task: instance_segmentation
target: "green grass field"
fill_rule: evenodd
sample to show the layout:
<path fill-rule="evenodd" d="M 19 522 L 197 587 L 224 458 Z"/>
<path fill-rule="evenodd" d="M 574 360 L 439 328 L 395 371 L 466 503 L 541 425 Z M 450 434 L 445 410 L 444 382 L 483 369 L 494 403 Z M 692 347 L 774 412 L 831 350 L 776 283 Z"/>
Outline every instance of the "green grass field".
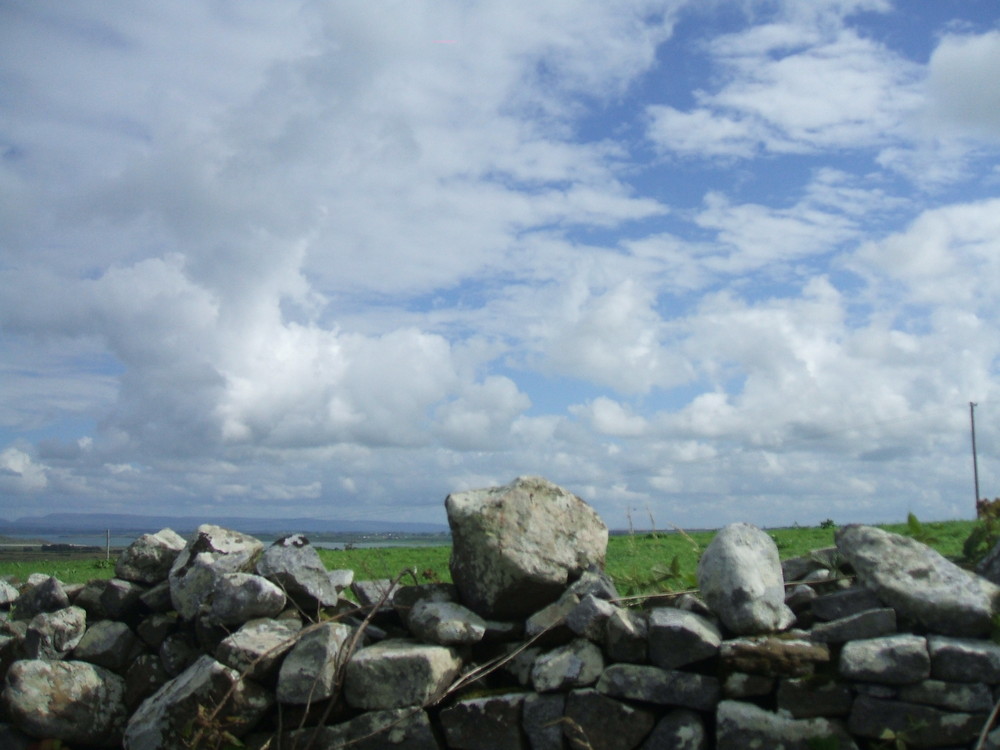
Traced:
<path fill-rule="evenodd" d="M 622 596 L 646 594 L 658 591 L 675 591 L 693 587 L 695 570 L 701 552 L 716 532 L 672 533 L 655 532 L 611 536 L 608 547 L 606 569 L 615 581 Z M 404 582 L 450 582 L 448 546 L 426 547 L 407 547 L 360 548 L 347 550 L 317 550 L 329 569 L 353 569 L 357 579 L 394 578 L 403 571 L 414 571 Z M 100 554 L 91 558 L 54 555 L 50 560 L 0 561 L 0 576 L 10 576 L 19 581 L 36 572 L 54 576 L 67 583 L 81 583 L 97 578 L 113 577 L 113 566 Z M 963 542 L 976 524 L 972 520 L 930 523 L 881 525 L 885 529 L 919 538 L 946 556 L 957 559 L 961 556 Z M 834 528 L 796 527 L 767 530 L 775 541 L 782 559 L 806 554 L 811 550 L 833 545 Z"/>

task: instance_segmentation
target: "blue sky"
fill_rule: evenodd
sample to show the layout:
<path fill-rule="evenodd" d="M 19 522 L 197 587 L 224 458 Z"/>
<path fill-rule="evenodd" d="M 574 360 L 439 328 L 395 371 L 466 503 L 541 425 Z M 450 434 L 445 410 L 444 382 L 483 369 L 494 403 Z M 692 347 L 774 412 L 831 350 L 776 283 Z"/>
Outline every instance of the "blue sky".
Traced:
<path fill-rule="evenodd" d="M 1000 13 L 994 1 L 894 3 L 883 0 L 436 2 L 213 2 L 150 6 L 116 1 L 0 1 L 0 519 L 63 511 L 282 516 L 444 522 L 444 495 L 539 473 L 586 498 L 611 526 L 707 527 L 738 520 L 771 525 L 967 517 L 973 513 L 968 403 L 976 400 L 981 495 L 1000 496 L 1000 295 Z"/>

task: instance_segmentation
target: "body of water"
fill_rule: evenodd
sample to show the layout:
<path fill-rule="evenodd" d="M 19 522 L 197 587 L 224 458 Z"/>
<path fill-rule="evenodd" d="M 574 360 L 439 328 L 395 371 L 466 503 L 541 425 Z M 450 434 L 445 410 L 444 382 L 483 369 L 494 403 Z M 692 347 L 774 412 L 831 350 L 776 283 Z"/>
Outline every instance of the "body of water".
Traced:
<path fill-rule="evenodd" d="M 419 535 L 407 536 L 360 535 L 355 534 L 339 537 L 329 534 L 324 534 L 314 540 L 310 535 L 306 535 L 313 547 L 324 549 L 343 549 L 348 545 L 358 548 L 370 548 L 428 546 L 438 546 L 450 544 L 450 539 L 440 535 L 429 535 L 423 538 Z M 77 546 L 97 547 L 102 550 L 106 549 L 107 539 L 106 534 L 101 533 L 93 534 L 5 534 L 7 546 L 19 546 L 18 540 L 24 540 L 24 544 L 36 544 L 41 540 L 49 544 L 65 544 Z M 110 545 L 112 549 L 121 549 L 129 546 L 142 533 L 118 534 L 112 532 L 110 536 Z M 277 538 L 264 535 L 254 535 L 267 545 Z"/>

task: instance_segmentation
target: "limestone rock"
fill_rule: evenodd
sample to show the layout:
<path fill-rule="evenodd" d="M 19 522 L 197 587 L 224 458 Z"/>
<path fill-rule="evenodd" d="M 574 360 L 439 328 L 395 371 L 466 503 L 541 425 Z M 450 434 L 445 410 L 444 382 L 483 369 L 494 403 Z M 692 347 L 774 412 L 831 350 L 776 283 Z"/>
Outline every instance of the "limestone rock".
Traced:
<path fill-rule="evenodd" d="M 15 604 L 14 617 L 20 620 L 30 620 L 40 613 L 58 611 L 71 605 L 62 583 L 54 577 L 46 576 L 21 592 Z"/>
<path fill-rule="evenodd" d="M 839 743 L 835 746 L 842 750 L 857 750 L 857 746 L 840 724 L 823 718 L 805 719 L 798 720 L 767 711 L 753 704 L 727 700 L 720 702 L 716 713 L 717 727 L 716 747 L 720 750 L 745 750 L 752 747 L 769 748 L 782 748 L 786 750 L 808 750 L 827 738 L 833 737 Z"/>
<path fill-rule="evenodd" d="M 385 709 L 421 705 L 441 694 L 457 676 L 462 666 L 462 660 L 457 652 L 448 647 L 423 644 L 404 639 L 390 639 L 356 651 L 347 663 L 344 694 L 349 706 L 365 709 Z"/>
<path fill-rule="evenodd" d="M 521 477 L 506 486 L 451 494 L 445 501 L 453 542 L 450 565 L 452 577 L 465 604 L 484 617 L 501 619 L 527 616 L 557 599 L 568 583 L 578 578 L 591 565 L 603 566 L 608 538 L 607 528 L 593 509 L 578 497 L 540 477 Z"/>
<path fill-rule="evenodd" d="M 756 636 L 728 640 L 723 642 L 720 649 L 720 657 L 723 664 L 729 670 L 769 676 L 781 676 L 800 677 L 813 674 L 816 665 L 830 662 L 830 650 L 826 644 L 814 643 L 803 638 L 796 639 L 771 636 Z"/>
<path fill-rule="evenodd" d="M 29 622 L 24 642 L 24 652 L 29 658 L 60 659 L 69 653 L 83 638 L 86 628 L 86 612 L 78 607 L 70 606 L 54 612 L 44 612 L 37 615 Z"/>
<path fill-rule="evenodd" d="M 256 561 L 263 550 L 264 544 L 252 537 L 214 525 L 206 524 L 199 527 L 196 535 L 177 556 L 168 576 L 173 606 L 184 619 L 192 620 L 204 604 L 210 603 L 210 595 L 217 577 L 225 573 L 251 572 Z"/>
<path fill-rule="evenodd" d="M 339 593 L 319 555 L 306 537 L 300 534 L 292 534 L 279 539 L 266 549 L 256 566 L 257 572 L 283 589 L 288 596 L 300 603 L 303 608 L 310 611 L 318 607 L 334 606 L 338 603 Z"/>
<path fill-rule="evenodd" d="M 714 656 L 718 653 L 722 640 L 721 633 L 713 623 L 697 614 L 669 607 L 660 607 L 650 610 L 648 617 L 648 630 L 649 660 L 655 665 L 664 669 L 673 669 L 700 661 Z"/>
<path fill-rule="evenodd" d="M 566 626 L 576 634 L 596 643 L 603 643 L 605 636 L 607 620 L 618 611 L 618 607 L 611 603 L 592 594 L 586 594 L 566 617 Z"/>
<path fill-rule="evenodd" d="M 1000 684 L 1000 645 L 992 641 L 931 635 L 928 639 L 928 650 L 931 662 L 931 676 L 940 680 L 950 680 L 958 682 L 982 682 L 990 684 Z"/>
<path fill-rule="evenodd" d="M 827 643 L 841 643 L 854 640 L 859 640 L 884 636 L 895 632 L 897 623 L 895 610 L 888 608 L 881 608 L 861 612 L 838 619 L 816 624 L 810 629 L 810 638 L 815 641 Z"/>
<path fill-rule="evenodd" d="M 143 585 L 117 578 L 109 579 L 100 594 L 100 608 L 103 612 L 106 619 L 133 619 L 138 615 L 142 596 L 147 590 Z"/>
<path fill-rule="evenodd" d="M 3 704 L 7 713 L 19 729 L 34 737 L 61 740 L 67 743 L 108 747 L 119 747 L 126 719 L 125 684 L 122 678 L 101 667 L 83 662 L 69 661 L 23 660 L 14 663 L 8 671 L 3 697 Z"/>
<path fill-rule="evenodd" d="M 812 600 L 810 607 L 812 614 L 819 620 L 828 621 L 840 619 L 866 611 L 882 608 L 884 605 L 871 590 L 862 586 L 854 586 L 850 588 L 821 595 Z"/>
<path fill-rule="evenodd" d="M 642 663 L 646 661 L 648 653 L 648 621 L 645 613 L 629 609 L 619 609 L 609 617 L 606 623 L 604 648 L 609 658 L 613 661 L 619 662 Z"/>
<path fill-rule="evenodd" d="M 709 606 L 729 630 L 738 635 L 765 633 L 784 630 L 794 623 L 794 615 L 784 602 L 783 578 L 777 548 L 771 537 L 757 527 L 744 523 L 728 525 L 719 532 L 705 550 L 698 565 L 698 580 L 702 595 Z"/>
<path fill-rule="evenodd" d="M 618 750 L 632 750 L 640 745 L 653 728 L 655 716 L 651 711 L 633 706 L 600 693 L 591 688 L 569 692 L 566 701 L 564 733 L 568 746 L 574 750 L 589 750 L 597 748 L 614 748 Z"/>
<path fill-rule="evenodd" d="M 224 639 L 216 649 L 215 656 L 218 661 L 242 673 L 247 671 L 251 678 L 259 682 L 269 681 L 276 673 L 284 657 L 295 645 L 297 636 L 301 629 L 301 621 L 289 619 L 278 620 L 263 618 L 248 621 L 237 631 Z"/>
<path fill-rule="evenodd" d="M 598 680 L 604 668 L 603 656 L 599 648 L 588 640 L 579 638 L 566 645 L 554 649 L 539 656 L 532 667 L 531 678 L 534 689 L 540 693 L 559 691 L 592 685 Z"/>
<path fill-rule="evenodd" d="M 672 750 L 707 750 L 708 744 L 708 739 L 704 722 L 700 714 L 688 709 L 675 709 L 666 714 L 656 725 L 653 730 L 641 746 L 639 750 L 662 750 L 668 748 Z"/>
<path fill-rule="evenodd" d="M 159 657 L 154 654 L 142 654 L 134 659 L 128 667 L 124 674 L 126 687 L 126 703 L 130 711 L 134 711 L 142 702 L 169 681 L 170 676 L 166 671 Z"/>
<path fill-rule="evenodd" d="M 90 625 L 73 651 L 73 658 L 101 666 L 115 672 L 123 672 L 144 649 L 141 641 L 125 623 L 109 620 L 103 620 Z"/>
<path fill-rule="evenodd" d="M 897 696 L 900 701 L 927 705 L 951 711 L 970 713 L 988 713 L 994 705 L 993 695 L 988 685 L 982 683 L 948 682 L 937 680 L 926 680 L 922 682 L 901 687 Z"/>
<path fill-rule="evenodd" d="M 184 746 L 185 736 L 189 732 L 191 719 L 198 714 L 199 706 L 211 711 L 228 695 L 225 705 L 218 715 L 219 724 L 238 739 L 254 726 L 273 703 L 271 696 L 254 682 L 240 678 L 240 674 L 204 654 L 180 675 L 168 682 L 143 702 L 127 722 L 124 737 L 124 750 L 173 750 Z"/>
<path fill-rule="evenodd" d="M 522 710 L 525 699 L 525 693 L 514 693 L 461 700 L 440 712 L 440 720 L 443 727 L 447 746 L 456 750 L 529 750 L 522 729 Z"/>
<path fill-rule="evenodd" d="M 565 710 L 566 695 L 557 693 L 548 694 L 528 693 L 525 698 L 522 711 L 522 725 L 532 750 L 563 750 L 563 718 Z"/>
<path fill-rule="evenodd" d="M 20 595 L 20 593 L 16 587 L 6 580 L 0 579 L 0 608 L 6 609 L 14 603 Z"/>
<path fill-rule="evenodd" d="M 476 643 L 482 640 L 486 630 L 486 622 L 472 611 L 463 606 L 453 602 L 435 602 L 424 599 L 417 602 L 410 611 L 407 623 L 413 635 L 420 640 L 445 646 Z"/>
<path fill-rule="evenodd" d="M 212 621 L 225 625 L 240 625 L 252 619 L 277 616 L 286 606 L 286 597 L 281 588 L 262 576 L 248 573 L 225 573 L 216 578 L 212 591 L 210 617 Z"/>
<path fill-rule="evenodd" d="M 777 693 L 777 705 L 779 710 L 786 711 L 796 719 L 823 717 L 841 717 L 849 714 L 854 699 L 848 685 L 831 680 L 822 681 L 811 678 L 790 678 L 780 680 Z"/>
<path fill-rule="evenodd" d="M 167 527 L 154 534 L 143 534 L 130 544 L 120 555 L 115 566 L 115 576 L 120 579 L 147 584 L 155 584 L 166 580 L 170 570 L 177 556 L 185 547 L 186 539 Z"/>
<path fill-rule="evenodd" d="M 352 750 L 390 750 L 395 747 L 404 750 L 442 750 L 425 711 L 406 708 L 398 709 L 370 711 L 344 723 L 318 728 L 309 728 L 290 732 L 284 735 L 280 748 L 314 748 L 318 750 L 348 747 Z M 315 738 L 315 744 L 309 744 Z"/>
<path fill-rule="evenodd" d="M 721 688 L 716 678 L 696 673 L 662 669 L 653 666 L 626 664 L 614 664 L 605 669 L 596 686 L 598 692 L 614 697 L 656 704 L 710 711 L 714 709 L 720 698 Z"/>
<path fill-rule="evenodd" d="M 977 737 L 987 717 L 987 713 L 966 713 L 943 710 L 914 703 L 886 700 L 860 695 L 854 703 L 848 723 L 851 733 L 862 737 L 875 739 L 881 737 L 886 730 L 902 734 L 908 747 L 932 747 L 965 746 Z"/>
<path fill-rule="evenodd" d="M 880 599 L 899 613 L 921 624 L 933 632 L 953 636 L 981 636 L 990 633 L 992 617 L 1000 600 L 1000 587 L 957 566 L 929 547 L 911 538 L 867 526 L 852 525 L 839 528 L 836 535 L 837 548 L 854 569 L 860 581 L 875 592 Z"/>
<path fill-rule="evenodd" d="M 839 669 L 841 675 L 850 679 L 889 684 L 905 684 L 918 682 L 930 677 L 930 658 L 925 637 L 908 634 L 900 634 L 891 636 L 854 641 L 845 644 L 840 654 Z"/>
<path fill-rule="evenodd" d="M 279 703 L 305 704 L 331 697 L 334 692 L 338 670 L 342 667 L 346 656 L 344 650 L 354 634 L 354 629 L 340 622 L 325 622 L 315 627 L 301 636 L 281 664 L 276 693 Z"/>

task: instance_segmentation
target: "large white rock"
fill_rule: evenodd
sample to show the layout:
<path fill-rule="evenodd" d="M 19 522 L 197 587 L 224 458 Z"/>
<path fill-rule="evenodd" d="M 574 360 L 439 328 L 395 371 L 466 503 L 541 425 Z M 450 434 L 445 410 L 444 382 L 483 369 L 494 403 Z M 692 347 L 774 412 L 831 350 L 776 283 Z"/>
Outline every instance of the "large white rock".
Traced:
<path fill-rule="evenodd" d="M 447 496 L 446 505 L 453 543 L 450 565 L 452 577 L 463 603 L 484 617 L 500 619 L 525 617 L 554 601 L 561 595 L 568 583 L 578 578 L 591 565 L 603 566 L 608 540 L 607 527 L 592 508 L 575 495 L 540 477 L 520 477 L 506 486 L 455 493 Z"/>
<path fill-rule="evenodd" d="M 117 578 L 140 583 L 153 584 L 166 580 L 173 562 L 186 545 L 186 539 L 167 527 L 154 534 L 143 534 L 130 544 L 122 553 L 116 562 L 115 573 Z"/>
<path fill-rule="evenodd" d="M 124 680 L 108 670 L 85 662 L 69 661 L 24 660 L 15 662 L 8 670 L 3 697 L 4 708 L 18 728 L 35 737 L 60 740 L 69 743 L 100 747 L 120 747 L 122 732 L 127 716 Z"/>
<path fill-rule="evenodd" d="M 251 572 L 264 547 L 263 543 L 253 537 L 210 524 L 204 524 L 198 528 L 196 535 L 177 556 L 169 572 L 171 600 L 176 611 L 185 619 L 193 619 L 203 607 L 209 606 L 216 579 L 226 573 Z"/>
<path fill-rule="evenodd" d="M 1000 597 L 1000 587 L 959 567 L 926 545 L 914 539 L 867 526 L 851 525 L 839 528 L 836 534 L 836 544 L 843 557 L 854 569 L 860 581 L 899 614 L 917 621 L 932 632 L 944 635 L 976 637 L 989 634 Z"/>
<path fill-rule="evenodd" d="M 212 711 L 226 698 L 226 704 L 217 716 L 219 725 L 236 737 L 240 737 L 252 728 L 273 703 L 272 697 L 260 686 L 248 679 L 242 679 L 237 671 L 223 665 L 207 655 L 203 655 L 182 673 L 165 684 L 142 703 L 128 721 L 124 736 L 124 750 L 175 750 L 191 740 L 192 718 L 198 715 L 199 709 Z"/>
<path fill-rule="evenodd" d="M 795 616 L 784 602 L 784 583 L 777 547 L 769 535 L 751 524 L 735 523 L 720 530 L 704 552 L 698 565 L 698 582 L 703 597 L 708 605 L 730 631 L 740 635 L 774 632 L 786 629 L 794 623 Z"/>
<path fill-rule="evenodd" d="M 422 705 L 440 695 L 458 675 L 463 662 L 455 650 L 444 646 L 421 644 L 405 639 L 390 639 L 356 651 L 347 664 L 344 688 L 344 693 L 347 703 L 355 708 L 370 709 L 388 709 Z"/>

